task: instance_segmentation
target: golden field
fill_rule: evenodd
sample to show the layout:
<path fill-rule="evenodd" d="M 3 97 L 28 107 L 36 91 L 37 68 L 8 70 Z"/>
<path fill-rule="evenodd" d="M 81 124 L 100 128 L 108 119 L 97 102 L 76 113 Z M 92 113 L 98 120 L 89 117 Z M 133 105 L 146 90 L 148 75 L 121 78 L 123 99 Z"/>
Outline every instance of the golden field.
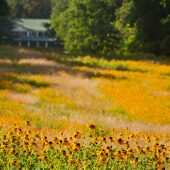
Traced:
<path fill-rule="evenodd" d="M 14 48 L 5 46 L 0 48 L 0 140 L 0 165 L 2 169 L 22 168 L 29 169 L 165 169 L 169 169 L 169 139 L 170 135 L 169 131 L 170 113 L 170 70 L 169 61 L 139 60 L 122 60 L 115 59 L 109 60 L 102 58 L 96 58 L 88 56 L 82 57 L 78 57 L 64 56 L 54 51 L 40 50 L 30 50 L 22 48 Z"/>

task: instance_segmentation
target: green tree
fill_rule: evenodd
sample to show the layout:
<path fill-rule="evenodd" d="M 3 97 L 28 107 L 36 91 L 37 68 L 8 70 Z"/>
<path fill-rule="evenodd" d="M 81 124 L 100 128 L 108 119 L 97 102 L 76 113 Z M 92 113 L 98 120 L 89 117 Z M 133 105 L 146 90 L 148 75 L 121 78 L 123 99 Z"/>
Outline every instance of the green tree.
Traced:
<path fill-rule="evenodd" d="M 170 27 L 168 26 L 167 22 L 161 22 L 168 16 L 170 9 L 170 1 L 168 0 L 164 3 L 160 3 L 162 2 L 158 0 L 144 0 L 140 1 L 134 0 L 134 5 L 133 16 L 134 14 L 136 20 L 133 22 L 135 22 L 137 26 L 137 30 L 136 39 L 139 40 L 142 46 L 142 50 L 145 52 L 149 52 L 157 54 L 161 53 L 162 52 L 161 48 L 162 44 L 162 42 L 166 40 L 164 39 L 168 36 Z M 165 25 L 169 27 L 165 29 Z"/>
<path fill-rule="evenodd" d="M 166 17 L 162 18 L 161 21 L 162 28 L 161 33 L 161 53 L 167 54 L 170 55 L 170 47 L 169 49 L 170 45 L 170 0 L 166 0 L 164 3 L 164 8 Z"/>
<path fill-rule="evenodd" d="M 49 0 L 26 0 L 28 1 L 22 0 L 8 0 L 8 3 L 11 9 L 10 15 L 15 18 L 50 18 L 51 12 L 51 4 Z"/>
<path fill-rule="evenodd" d="M 117 47 L 118 42 L 120 38 L 117 30 L 114 25 L 115 17 L 114 13 L 116 8 L 116 3 L 111 0 L 80 0 L 82 1 L 77 0 L 65 1 L 64 7 L 60 8 L 61 6 L 58 0 L 56 2 L 57 5 L 53 8 L 52 17 L 52 26 L 56 31 L 57 36 L 64 40 L 65 44 L 65 48 L 66 52 L 77 54 L 110 54 L 114 52 Z M 56 12 L 56 9 L 60 10 Z"/>
<path fill-rule="evenodd" d="M 7 3 L 6 0 L 0 0 L 0 17 L 2 17 L 3 15 L 3 17 L 8 15 L 9 13 L 9 8 Z"/>
<path fill-rule="evenodd" d="M 148 52 L 159 53 L 160 49 L 161 27 L 160 21 L 162 17 L 162 14 L 163 6 L 161 6 L 159 1 L 157 0 L 144 0 L 140 1 L 134 0 L 135 12 L 135 14 L 137 18 L 136 25 L 137 23 L 137 39 L 139 39 L 142 45 L 143 50 L 146 52 Z"/>
<path fill-rule="evenodd" d="M 4 0 L 0 0 L 0 44 L 5 44 L 8 40 L 9 42 L 10 34 L 11 36 L 12 23 L 8 17 L 9 12 L 9 8 L 7 2 Z"/>
<path fill-rule="evenodd" d="M 30 18 L 50 18 L 51 12 L 51 5 L 50 0 L 38 0 L 40 1 L 35 1 L 37 2 L 36 4 L 30 13 Z"/>
<path fill-rule="evenodd" d="M 117 8 L 116 15 L 117 17 L 116 26 L 122 34 L 123 38 L 122 46 L 127 50 L 132 51 L 139 51 L 153 53 L 157 54 L 164 53 L 169 53 L 168 51 L 170 36 L 170 22 L 169 18 L 170 12 L 170 0 L 144 0 L 140 1 L 136 0 L 123 0 L 122 6 L 118 9 Z"/>
<path fill-rule="evenodd" d="M 121 44 L 120 52 L 131 52 L 138 48 L 139 48 L 139 42 L 138 44 L 135 38 L 136 38 L 136 31 L 137 31 L 136 27 L 136 23 L 131 21 L 134 21 L 134 17 L 135 17 L 133 14 L 134 5 L 134 1 L 132 0 L 123 0 L 122 5 L 118 8 L 116 10 L 116 20 L 115 24 L 116 28 L 120 31 L 122 39 Z"/>
<path fill-rule="evenodd" d="M 67 32 L 68 28 L 69 16 L 67 10 L 69 9 L 69 5 L 71 1 L 67 0 L 52 0 L 52 7 L 53 5 L 51 18 L 52 24 L 52 28 L 54 28 L 54 31 L 55 29 L 57 35 L 60 39 L 64 40 L 66 34 L 65 33 Z"/>

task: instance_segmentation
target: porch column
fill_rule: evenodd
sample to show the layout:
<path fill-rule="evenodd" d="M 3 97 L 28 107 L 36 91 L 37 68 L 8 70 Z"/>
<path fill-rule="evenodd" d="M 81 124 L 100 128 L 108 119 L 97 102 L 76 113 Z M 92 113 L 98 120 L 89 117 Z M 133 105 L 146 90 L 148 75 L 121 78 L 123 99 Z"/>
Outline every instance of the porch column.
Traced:
<path fill-rule="evenodd" d="M 37 49 L 39 46 L 39 42 L 36 43 Z"/>
<path fill-rule="evenodd" d="M 46 40 L 45 44 L 45 48 L 48 48 L 48 42 Z"/>
<path fill-rule="evenodd" d="M 27 31 L 27 37 L 31 36 L 30 35 L 29 31 L 28 33 Z"/>
<path fill-rule="evenodd" d="M 30 47 L 30 41 L 27 42 L 27 47 Z"/>
<path fill-rule="evenodd" d="M 36 32 L 36 37 L 39 37 L 39 32 Z"/>
<path fill-rule="evenodd" d="M 19 41 L 19 47 L 23 46 L 22 45 L 21 41 Z"/>

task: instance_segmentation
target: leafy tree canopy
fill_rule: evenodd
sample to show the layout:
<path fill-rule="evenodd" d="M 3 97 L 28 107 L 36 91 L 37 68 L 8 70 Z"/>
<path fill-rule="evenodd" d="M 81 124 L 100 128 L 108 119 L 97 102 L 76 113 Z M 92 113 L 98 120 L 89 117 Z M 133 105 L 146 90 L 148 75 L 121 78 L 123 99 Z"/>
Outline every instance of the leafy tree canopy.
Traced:
<path fill-rule="evenodd" d="M 15 18 L 50 18 L 51 12 L 51 5 L 50 0 L 7 0 L 9 5 L 11 9 L 10 15 Z"/>
<path fill-rule="evenodd" d="M 170 0 L 144 0 L 140 1 L 136 0 L 123 0 L 123 3 L 121 7 L 117 9 L 117 20 L 116 25 L 119 30 L 122 34 L 124 38 L 124 43 L 123 45 L 127 46 L 128 44 L 128 50 L 135 51 L 140 51 L 158 54 L 163 53 L 169 53 L 168 51 L 170 32 L 169 18 L 170 12 Z"/>
<path fill-rule="evenodd" d="M 52 16 L 52 26 L 56 31 L 57 36 L 64 40 L 65 44 L 65 50 L 70 53 L 77 54 L 108 54 L 113 53 L 117 45 L 120 38 L 117 30 L 114 25 L 115 17 L 114 12 L 116 8 L 116 1 L 110 0 L 70 0 L 65 0 L 63 5 L 60 0 L 55 0 L 57 1 L 53 1 L 54 5 L 55 5 L 53 9 Z"/>
<path fill-rule="evenodd" d="M 12 25 L 12 23 L 8 17 L 9 12 L 9 8 L 7 3 L 6 0 L 0 0 L 0 44 L 5 44 L 10 37 L 11 33 Z"/>
<path fill-rule="evenodd" d="M 7 3 L 6 0 L 0 0 L 0 17 L 5 16 L 7 16 L 9 12 L 9 8 Z"/>

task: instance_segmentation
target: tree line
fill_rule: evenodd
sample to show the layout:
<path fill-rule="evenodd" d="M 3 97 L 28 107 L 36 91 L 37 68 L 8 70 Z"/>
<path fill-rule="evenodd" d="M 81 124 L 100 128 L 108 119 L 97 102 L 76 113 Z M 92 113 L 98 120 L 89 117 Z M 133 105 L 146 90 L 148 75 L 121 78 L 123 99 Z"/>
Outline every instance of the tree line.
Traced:
<path fill-rule="evenodd" d="M 7 18 L 51 18 L 52 26 L 56 33 L 56 36 L 60 38 L 64 43 L 65 52 L 73 54 L 84 55 L 88 54 L 103 55 L 111 55 L 115 53 L 134 52 L 140 52 L 170 55 L 170 0 L 93 0 L 23 0 L 0 0 L 0 16 L 10 16 Z"/>
<path fill-rule="evenodd" d="M 7 0 L 7 2 L 10 8 L 10 16 L 13 18 L 44 18 L 42 19 L 50 18 L 51 12 L 51 4 L 50 0 Z"/>
<path fill-rule="evenodd" d="M 110 55 L 118 51 L 121 52 L 134 52 L 139 51 L 148 53 L 161 54 L 170 54 L 170 0 L 121 0 L 123 1 L 117 0 L 52 0 L 53 5 L 51 18 L 52 22 L 52 26 L 55 30 L 58 37 L 59 37 L 64 41 L 64 45 L 66 52 L 70 53 L 79 54 L 87 54 L 91 53 L 93 54 Z"/>

